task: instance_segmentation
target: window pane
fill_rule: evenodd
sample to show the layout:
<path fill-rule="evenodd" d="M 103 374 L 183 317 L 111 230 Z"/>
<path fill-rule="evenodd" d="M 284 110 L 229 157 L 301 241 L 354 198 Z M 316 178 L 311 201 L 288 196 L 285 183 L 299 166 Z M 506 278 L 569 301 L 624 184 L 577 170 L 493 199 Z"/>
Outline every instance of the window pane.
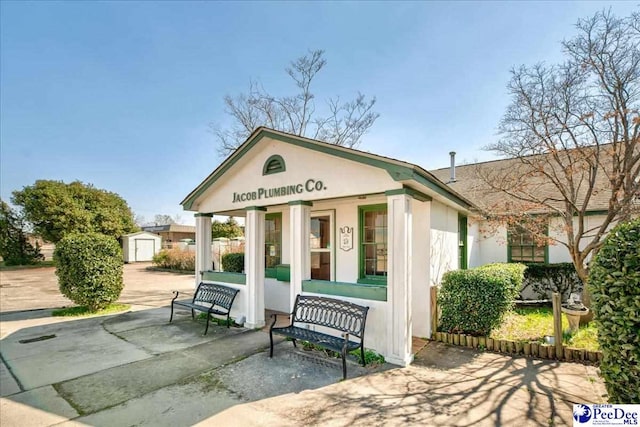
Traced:
<path fill-rule="evenodd" d="M 375 261 L 373 260 L 368 260 L 366 261 L 365 262 L 365 274 L 368 275 L 375 275 Z"/>
<path fill-rule="evenodd" d="M 311 279 L 320 280 L 331 280 L 331 266 L 330 262 L 331 258 L 331 254 L 328 252 L 311 252 Z"/>
<path fill-rule="evenodd" d="M 546 246 L 538 246 L 535 241 L 532 234 L 521 227 L 516 226 L 509 229 L 508 234 L 508 238 L 511 256 L 511 260 L 515 262 L 545 262 L 545 250 Z"/>
<path fill-rule="evenodd" d="M 375 225 L 375 212 L 365 212 L 364 217 L 365 217 L 364 226 L 368 228 L 370 227 L 374 227 Z"/>
<path fill-rule="evenodd" d="M 376 249 L 374 245 L 365 245 L 364 251 L 365 253 L 365 258 L 370 259 L 374 259 L 376 255 Z"/>
<path fill-rule="evenodd" d="M 382 208 L 374 211 L 366 211 L 362 213 L 361 219 L 362 245 L 361 243 L 362 263 L 360 274 L 362 278 L 369 277 L 386 277 L 387 269 L 387 210 Z"/>
<path fill-rule="evenodd" d="M 330 216 L 324 216 L 322 217 L 317 217 L 311 218 L 310 241 L 311 249 L 317 249 L 321 248 L 326 249 L 330 248 L 330 241 L 331 237 L 330 230 Z"/>
<path fill-rule="evenodd" d="M 375 229 L 365 229 L 365 231 L 364 242 L 369 243 L 374 243 Z"/>
<path fill-rule="evenodd" d="M 273 216 L 265 219 L 265 268 L 274 268 L 276 265 L 281 264 L 281 216 Z"/>

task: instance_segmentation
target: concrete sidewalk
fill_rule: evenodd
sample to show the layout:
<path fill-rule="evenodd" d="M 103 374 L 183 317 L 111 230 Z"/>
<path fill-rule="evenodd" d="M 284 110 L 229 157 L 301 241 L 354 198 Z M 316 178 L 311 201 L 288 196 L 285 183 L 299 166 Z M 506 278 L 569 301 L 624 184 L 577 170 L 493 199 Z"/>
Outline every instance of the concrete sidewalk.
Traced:
<path fill-rule="evenodd" d="M 49 317 L 47 311 L 16 312 L 0 317 L 1 378 L 0 423 L 4 426 L 94 425 L 98 426 L 145 425 L 187 426 L 197 424 L 223 426 L 302 425 L 554 425 L 571 424 L 571 404 L 581 402 L 603 402 L 604 389 L 595 367 L 504 356 L 430 342 L 417 356 L 414 365 L 403 369 L 388 365 L 364 368 L 349 363 L 349 380 L 341 381 L 340 362 L 317 352 L 294 350 L 290 342 L 279 342 L 272 360 L 267 353 L 269 338 L 265 332 L 215 326 L 203 337 L 203 322 L 193 321 L 185 311 L 168 324 L 169 308 L 134 307 L 133 311 L 117 315 L 73 320 Z"/>

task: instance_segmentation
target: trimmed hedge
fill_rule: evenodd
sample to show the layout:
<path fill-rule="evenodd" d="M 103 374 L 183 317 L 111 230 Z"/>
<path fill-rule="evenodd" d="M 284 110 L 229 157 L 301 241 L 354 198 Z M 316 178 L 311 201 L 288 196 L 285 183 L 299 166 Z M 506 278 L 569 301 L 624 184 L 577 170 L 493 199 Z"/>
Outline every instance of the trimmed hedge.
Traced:
<path fill-rule="evenodd" d="M 562 296 L 563 301 L 567 299 L 571 293 L 581 293 L 583 288 L 583 284 L 576 271 L 573 263 L 556 263 L 550 264 L 526 263 L 527 268 L 524 275 L 523 287 L 520 293 L 520 299 L 524 300 L 531 299 L 552 299 L 552 292 L 559 292 Z"/>
<path fill-rule="evenodd" d="M 103 309 L 118 299 L 123 288 L 123 257 L 121 248 L 116 239 L 112 237 L 97 233 L 74 233 L 68 235 L 56 244 L 54 259 L 61 293 L 78 305 L 87 307 L 91 312 Z"/>
<path fill-rule="evenodd" d="M 477 336 L 488 336 L 493 329 L 499 326 L 504 314 L 511 309 L 522 285 L 524 271 L 526 267 L 521 264 L 491 264 L 479 268 L 468 270 L 458 270 L 447 272 L 443 277 L 442 286 L 438 294 L 438 303 L 441 308 L 441 317 L 440 330 L 449 333 L 462 333 Z"/>
<path fill-rule="evenodd" d="M 600 367 L 609 396 L 609 403 L 630 404 L 640 404 L 640 227 L 640 217 L 630 222 L 619 224 L 610 232 L 591 265 L 588 283 L 592 299 L 592 307 L 598 328 L 598 340 L 604 356 Z"/>
<path fill-rule="evenodd" d="M 244 270 L 244 253 L 228 253 L 223 255 L 221 260 L 222 268 L 225 272 L 231 272 L 242 273 Z"/>

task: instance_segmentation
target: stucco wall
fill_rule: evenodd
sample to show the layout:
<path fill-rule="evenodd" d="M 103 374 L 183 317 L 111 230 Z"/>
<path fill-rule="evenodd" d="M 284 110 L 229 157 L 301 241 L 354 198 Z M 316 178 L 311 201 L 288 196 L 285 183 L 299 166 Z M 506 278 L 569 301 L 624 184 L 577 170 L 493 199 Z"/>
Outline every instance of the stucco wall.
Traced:
<path fill-rule="evenodd" d="M 560 241 L 554 244 L 549 246 L 549 262 L 555 263 L 562 262 L 572 262 L 568 249 L 561 242 L 567 242 L 566 234 L 564 230 L 563 222 L 560 218 L 556 218 L 551 221 L 549 229 L 549 236 Z M 585 217 L 585 230 L 591 230 L 586 234 L 586 238 L 583 238 L 580 243 L 580 247 L 584 248 L 591 239 L 595 229 L 601 225 L 606 217 L 603 215 L 594 215 Z M 574 227 L 577 227 L 577 220 L 573 220 Z M 611 225 L 608 230 L 612 227 Z"/>
<path fill-rule="evenodd" d="M 471 217 L 468 218 L 467 235 L 467 262 L 468 268 L 472 268 L 480 265 L 481 261 L 480 250 L 481 237 L 480 232 L 480 226 L 478 221 Z"/>
<path fill-rule="evenodd" d="M 431 250 L 430 257 L 430 274 L 431 284 L 435 285 L 440 283 L 443 274 L 450 270 L 454 270 L 458 268 L 458 212 L 452 208 L 435 201 L 434 200 L 431 204 L 430 220 L 431 218 L 430 243 Z"/>
<path fill-rule="evenodd" d="M 430 255 L 431 243 L 430 222 L 431 224 L 431 208 L 432 202 L 420 202 L 413 199 L 412 204 L 413 213 L 412 214 L 413 251 L 412 260 L 412 296 L 412 335 L 420 337 L 430 337 L 431 333 L 430 316 L 430 279 L 431 271 L 429 259 Z"/>
<path fill-rule="evenodd" d="M 506 228 L 501 226 L 491 232 L 478 232 L 477 240 L 479 244 L 473 246 L 472 252 L 469 261 L 469 266 L 474 267 L 485 264 L 497 262 L 507 262 L 508 256 L 507 233 Z M 552 242 L 548 248 L 548 257 L 550 263 L 572 262 L 568 249 L 561 242 L 567 242 L 563 221 L 559 218 L 554 218 L 550 221 L 549 230 L 549 237 L 558 240 L 558 242 Z M 605 217 L 602 215 L 594 215 L 585 217 L 585 230 L 590 230 L 599 226 L 603 221 Z M 584 247 L 590 240 L 588 236 L 581 241 L 581 247 Z M 478 225 L 480 230 L 488 230 L 490 227 L 482 223 Z M 574 226 L 577 226 L 577 220 L 574 220 Z"/>
<path fill-rule="evenodd" d="M 486 225 L 480 223 L 479 227 L 478 246 L 477 244 L 478 253 L 472 257 L 476 263 L 469 263 L 469 267 L 475 267 L 486 264 L 498 262 L 507 262 L 507 232 L 505 227 L 499 227 L 490 234 L 486 232 Z"/>

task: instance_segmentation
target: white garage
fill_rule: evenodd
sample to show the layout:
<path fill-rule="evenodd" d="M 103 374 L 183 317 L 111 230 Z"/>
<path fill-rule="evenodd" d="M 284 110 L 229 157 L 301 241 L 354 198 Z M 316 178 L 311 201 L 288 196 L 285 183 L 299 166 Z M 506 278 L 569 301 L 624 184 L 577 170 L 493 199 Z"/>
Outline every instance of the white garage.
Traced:
<path fill-rule="evenodd" d="M 123 254 L 125 263 L 136 262 L 147 262 L 152 261 L 153 256 L 161 250 L 161 238 L 159 235 L 143 231 L 123 236 Z"/>

